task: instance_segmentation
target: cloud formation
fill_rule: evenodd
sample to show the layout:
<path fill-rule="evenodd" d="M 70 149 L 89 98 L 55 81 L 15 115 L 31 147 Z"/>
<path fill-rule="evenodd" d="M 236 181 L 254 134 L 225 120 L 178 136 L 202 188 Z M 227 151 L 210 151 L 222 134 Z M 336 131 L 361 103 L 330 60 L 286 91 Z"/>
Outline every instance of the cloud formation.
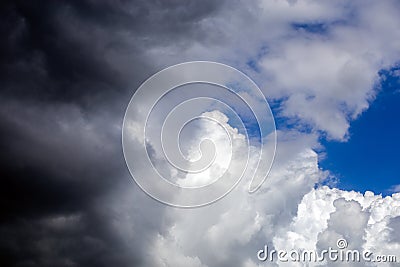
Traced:
<path fill-rule="evenodd" d="M 301 0 L 295 1 L 258 1 L 250 3 L 239 1 L 137 1 L 112 3 L 107 1 L 75 1 L 34 3 L 17 1 L 2 4 L 0 30 L 0 136 L 1 157 L 0 218 L 0 266 L 257 266 L 256 252 L 266 243 L 275 248 L 290 248 L 299 247 L 322 248 L 340 236 L 346 237 L 352 247 L 372 249 L 375 253 L 399 255 L 399 194 L 384 198 L 370 193 L 348 192 L 321 186 L 329 174 L 318 167 L 319 138 L 324 137 L 344 141 L 348 136 L 348 127 L 373 101 L 379 81 L 378 71 L 395 65 L 399 61 L 400 33 L 399 3 L 395 1 L 354 1 L 350 3 Z M 123 160 L 120 133 L 124 110 L 135 89 L 148 77 L 164 67 L 188 60 L 213 60 L 233 65 L 255 79 L 273 105 L 275 114 L 281 120 L 277 158 L 270 176 L 257 194 L 249 195 L 244 184 L 215 205 L 195 210 L 183 210 L 168 208 L 149 198 L 132 182 Z"/>

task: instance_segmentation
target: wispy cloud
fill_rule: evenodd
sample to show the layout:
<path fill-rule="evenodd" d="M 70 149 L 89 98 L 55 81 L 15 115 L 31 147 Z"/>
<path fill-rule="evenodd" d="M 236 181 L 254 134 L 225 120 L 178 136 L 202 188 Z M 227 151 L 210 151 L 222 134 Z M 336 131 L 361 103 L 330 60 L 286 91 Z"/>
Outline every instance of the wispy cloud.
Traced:
<path fill-rule="evenodd" d="M 256 251 L 266 242 L 275 247 L 318 247 L 333 240 L 338 235 L 346 236 L 350 245 L 372 247 L 376 252 L 399 252 L 400 243 L 387 237 L 388 231 L 398 231 L 399 196 L 382 198 L 371 193 L 348 192 L 314 185 L 323 183 L 329 175 L 318 167 L 318 150 L 320 138 L 346 141 L 351 121 L 363 112 L 374 99 L 379 70 L 393 66 L 400 58 L 400 7 L 397 1 L 317 1 L 311 0 L 277 1 L 148 1 L 137 0 L 128 2 L 88 1 L 42 2 L 14 1 L 3 4 L 0 13 L 0 33 L 2 40 L 0 47 L 0 145 L 2 152 L 0 199 L 1 266 L 35 265 L 48 266 L 256 266 Z M 281 125 L 277 158 L 270 176 L 257 194 L 249 195 L 241 186 L 224 200 L 204 209 L 178 210 L 164 206 L 146 196 L 131 180 L 122 156 L 120 131 L 125 108 L 136 88 L 147 78 L 164 67 L 190 60 L 211 60 L 230 64 L 245 72 L 258 83 L 269 100 L 274 101 Z M 298 126 L 284 127 L 294 120 Z M 400 184 L 389 190 L 400 192 Z"/>

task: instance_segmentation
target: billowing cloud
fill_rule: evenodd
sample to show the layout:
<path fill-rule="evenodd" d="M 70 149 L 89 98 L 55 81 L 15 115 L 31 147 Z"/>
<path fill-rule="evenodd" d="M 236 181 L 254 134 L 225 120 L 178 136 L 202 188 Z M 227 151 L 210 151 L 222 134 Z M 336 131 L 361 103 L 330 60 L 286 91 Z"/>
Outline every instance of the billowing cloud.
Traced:
<path fill-rule="evenodd" d="M 392 67 L 399 61 L 400 33 L 399 3 L 395 1 L 354 1 L 350 3 L 300 0 L 296 1 L 258 1 L 250 3 L 239 1 L 138 1 L 111 3 L 104 1 L 77 1 L 32 3 L 20 1 L 2 4 L 0 30 L 2 40 L 0 47 L 0 145 L 1 149 L 0 226 L 0 266 L 265 266 L 257 260 L 256 252 L 266 244 L 275 249 L 309 248 L 321 249 L 334 243 L 338 237 L 346 238 L 351 248 L 368 249 L 377 254 L 399 254 L 399 194 L 385 197 L 371 193 L 349 192 L 323 186 L 329 173 L 318 168 L 319 138 L 346 140 L 350 123 L 366 110 L 379 89 L 379 70 Z M 145 195 L 132 181 L 123 160 L 120 134 L 124 111 L 133 92 L 146 78 L 164 67 L 188 60 L 212 60 L 230 64 L 244 71 L 259 84 L 274 108 L 274 114 L 279 118 L 278 131 L 279 140 L 276 160 L 269 177 L 257 194 L 248 194 L 246 184 L 241 184 L 222 201 L 200 209 L 184 210 L 164 206 Z"/>

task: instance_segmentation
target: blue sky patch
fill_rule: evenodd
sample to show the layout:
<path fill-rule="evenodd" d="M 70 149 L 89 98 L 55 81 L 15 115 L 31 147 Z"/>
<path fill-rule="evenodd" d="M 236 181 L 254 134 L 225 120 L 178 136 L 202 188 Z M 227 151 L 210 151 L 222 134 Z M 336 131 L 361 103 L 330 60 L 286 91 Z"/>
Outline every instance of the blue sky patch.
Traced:
<path fill-rule="evenodd" d="M 399 68 L 379 72 L 381 79 L 381 90 L 376 99 L 371 104 L 368 110 L 364 113 L 356 120 L 352 122 L 349 131 L 350 135 L 350 139 L 345 143 L 322 140 L 323 145 L 325 146 L 327 155 L 325 159 L 320 161 L 320 166 L 324 169 L 328 169 L 339 178 L 339 182 L 338 187 L 346 190 L 354 190 L 363 192 L 368 190 L 384 194 L 392 194 L 390 187 L 400 184 L 400 126 L 399 122 L 400 108 L 400 83 Z"/>

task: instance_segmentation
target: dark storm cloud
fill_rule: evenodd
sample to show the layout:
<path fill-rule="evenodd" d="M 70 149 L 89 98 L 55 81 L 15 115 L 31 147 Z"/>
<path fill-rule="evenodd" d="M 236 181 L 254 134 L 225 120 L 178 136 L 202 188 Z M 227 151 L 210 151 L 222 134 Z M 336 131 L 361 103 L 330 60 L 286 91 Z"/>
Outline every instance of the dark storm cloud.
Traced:
<path fill-rule="evenodd" d="M 9 36 L 2 44 L 1 78 L 3 90 L 14 95 L 66 101 L 76 101 L 84 97 L 92 96 L 104 91 L 115 93 L 127 87 L 132 87 L 132 82 L 145 79 L 146 66 L 151 64 L 145 56 L 147 48 L 175 45 L 181 45 L 194 40 L 203 40 L 206 33 L 196 23 L 205 16 L 210 15 L 217 5 L 214 1 L 190 1 L 184 5 L 179 1 L 145 1 L 129 2 L 117 4 L 111 1 L 93 2 L 78 1 L 74 2 L 56 2 L 52 1 L 37 3 L 23 1 L 19 4 L 11 4 L 4 8 L 2 16 L 6 23 L 2 23 L 2 36 Z M 106 58 L 114 54 L 125 54 L 132 59 L 131 68 L 122 73 L 116 64 Z"/>
<path fill-rule="evenodd" d="M 106 196 L 124 188 L 133 188 L 122 157 L 120 141 L 120 126 L 125 108 L 133 89 L 158 69 L 146 51 L 151 48 L 160 48 L 161 53 L 164 46 L 184 46 L 191 42 L 204 42 L 205 33 L 198 25 L 198 21 L 217 12 L 224 5 L 219 1 L 137 1 L 133 2 L 99 1 L 19 1 L 1 4 L 0 43 L 0 146 L 1 152 L 0 223 L 0 266 L 134 266 L 141 263 L 146 243 L 151 242 L 151 234 L 161 230 L 160 221 L 151 221 L 161 212 L 161 206 L 150 200 L 143 201 L 152 207 L 133 208 L 132 213 L 145 209 L 151 210 L 143 220 L 132 220 L 138 230 L 137 243 L 128 245 L 111 230 L 112 222 L 125 214 L 116 214 Z M 137 193 L 133 201 L 146 197 L 140 191 L 131 191 Z"/>
<path fill-rule="evenodd" d="M 96 123 L 85 117 L 77 107 L 59 104 L 51 107 L 47 105 L 40 107 L 27 102 L 22 105 L 14 101 L 10 101 L 1 104 L 0 115 L 3 129 L 2 133 L 3 155 L 1 160 L 7 164 L 2 178 L 7 184 L 1 190 L 4 200 L 3 216 L 13 215 L 32 206 L 31 212 L 36 215 L 48 212 L 47 208 L 53 211 L 63 210 L 65 205 L 70 208 L 80 208 L 75 204 L 93 196 L 95 192 L 99 193 L 105 190 L 112 181 L 106 177 L 113 175 L 119 175 L 122 171 L 116 172 L 121 166 L 121 159 L 118 148 L 113 146 L 119 141 L 116 135 L 118 129 L 114 124 L 110 124 L 111 118 Z M 54 201 L 49 202 L 48 197 Z M 16 204 L 10 206 L 10 202 Z"/>
<path fill-rule="evenodd" d="M 120 90 L 123 85 L 113 69 L 102 57 L 107 45 L 112 42 L 114 36 L 111 30 L 100 36 L 96 36 L 94 25 L 84 24 L 79 17 L 75 16 L 75 11 L 72 4 L 67 3 L 57 3 L 51 2 L 39 4 L 30 2 L 24 2 L 19 5 L 11 5 L 5 10 L 6 14 L 3 16 L 8 23 L 4 24 L 2 30 L 8 38 L 1 49 L 4 55 L 2 62 L 2 87 L 9 94 L 20 97 L 33 97 L 38 99 L 51 100 L 76 101 L 85 96 L 96 94 L 100 91 L 111 91 Z"/>

